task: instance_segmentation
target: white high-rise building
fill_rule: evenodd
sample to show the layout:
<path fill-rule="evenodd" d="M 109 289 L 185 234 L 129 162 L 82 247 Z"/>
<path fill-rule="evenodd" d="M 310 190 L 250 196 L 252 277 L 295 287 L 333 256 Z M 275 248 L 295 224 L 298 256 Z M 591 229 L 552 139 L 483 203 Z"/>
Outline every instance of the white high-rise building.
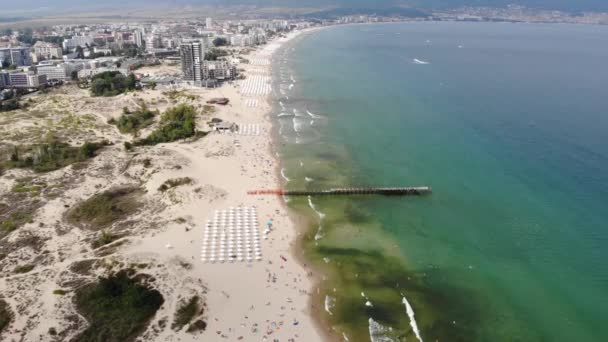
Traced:
<path fill-rule="evenodd" d="M 180 54 L 182 67 L 182 71 L 184 80 L 200 83 L 203 79 L 202 74 L 202 63 L 204 59 L 205 51 L 204 43 L 198 41 L 193 42 L 185 42 L 180 45 Z"/>
<path fill-rule="evenodd" d="M 136 30 L 134 33 L 133 38 L 134 42 L 138 47 L 142 47 L 144 45 L 143 32 L 140 30 Z"/>

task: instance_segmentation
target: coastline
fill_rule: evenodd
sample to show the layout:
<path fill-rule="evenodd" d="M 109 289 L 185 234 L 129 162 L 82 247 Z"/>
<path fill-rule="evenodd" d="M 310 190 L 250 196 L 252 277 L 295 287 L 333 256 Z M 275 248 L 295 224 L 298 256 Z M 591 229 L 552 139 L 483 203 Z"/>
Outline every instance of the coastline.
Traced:
<path fill-rule="evenodd" d="M 54 340 L 48 332 L 51 327 L 57 330 L 65 340 L 71 340 L 89 326 L 84 316 L 70 314 L 76 311 L 74 302 L 75 284 L 92 283 L 100 277 L 139 264 L 138 271 L 154 277 L 154 287 L 164 296 L 164 302 L 140 336 L 151 341 L 213 341 L 240 340 L 323 341 L 320 328 L 312 317 L 311 298 L 315 282 L 306 263 L 297 257 L 298 226 L 280 197 L 248 196 L 247 190 L 278 187 L 281 183 L 279 161 L 271 134 L 273 130 L 271 96 L 268 92 L 272 54 L 285 43 L 302 34 L 304 30 L 273 41 L 249 54 L 252 63 L 238 65 L 245 70 L 246 79 L 228 83 L 218 88 L 185 88 L 172 95 L 169 88 L 150 89 L 118 95 L 110 100 L 93 97 L 85 90 L 67 86 L 37 97 L 31 107 L 49 112 L 60 123 L 77 116 L 88 119 L 85 134 L 70 126 L 65 132 L 74 134 L 72 142 L 78 144 L 94 137 L 114 142 L 88 163 L 78 168 L 67 167 L 36 177 L 50 185 L 62 180 L 71 182 L 59 185 L 62 192 L 51 198 L 42 195 L 41 207 L 32 215 L 32 219 L 11 236 L 12 241 L 27 239 L 34 235 L 44 237 L 45 258 L 41 263 L 34 252 L 11 254 L 0 261 L 4 269 L 12 269 L 31 262 L 37 265 L 29 273 L 9 275 L 0 280 L 5 300 L 15 313 L 10 326 L 3 334 L 2 338 L 48 341 Z M 201 109 L 195 124 L 204 131 L 211 118 L 218 118 L 247 128 L 243 134 L 212 132 L 203 138 L 141 147 L 133 152 L 125 151 L 123 144 L 132 138 L 121 133 L 107 121 L 121 116 L 125 107 L 133 108 L 142 101 L 161 113 L 182 103 Z M 257 229 L 262 233 L 268 220 L 273 219 L 273 230 L 260 243 L 262 260 L 245 262 L 204 262 L 206 224 L 216 213 L 243 206 L 256 210 L 259 220 Z M 66 211 L 96 194 L 127 185 L 141 188 L 141 210 L 106 229 L 117 233 L 117 239 L 103 248 L 92 247 L 91 242 L 99 238 L 100 232 L 76 227 L 64 221 Z M 193 333 L 170 327 L 176 312 L 192 296 L 199 296 L 203 303 L 199 320 L 204 321 L 205 329 Z M 18 181 L 31 174 L 24 170 L 11 170 L 0 181 L 0 190 L 3 195 L 11 194 Z M 27 119 L 6 123 L 6 129 L 20 132 L 35 126 L 38 119 L 23 113 Z M 175 66 L 163 65 L 159 67 L 142 68 L 140 72 L 155 75 L 171 74 L 177 70 Z M 189 183 L 164 191 L 159 190 L 162 184 L 174 179 L 189 179 Z M 206 100 L 218 97 L 230 98 L 227 106 L 206 106 Z M 93 263 L 87 273 L 79 274 L 69 271 L 72 266 Z M 67 295 L 54 295 L 55 289 L 62 289 Z M 154 129 L 150 126 L 140 133 L 144 136 Z M 47 110 L 60 105 L 62 112 Z"/>

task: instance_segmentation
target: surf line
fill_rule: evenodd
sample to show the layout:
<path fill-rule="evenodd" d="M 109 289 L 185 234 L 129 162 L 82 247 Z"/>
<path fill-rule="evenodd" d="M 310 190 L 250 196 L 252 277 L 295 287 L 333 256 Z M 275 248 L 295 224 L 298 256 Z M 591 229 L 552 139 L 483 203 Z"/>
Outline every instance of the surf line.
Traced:
<path fill-rule="evenodd" d="M 406 312 L 410 320 L 410 325 L 417 339 L 421 342 L 423 341 L 420 335 L 420 334 L 414 315 L 414 311 L 410 304 L 402 293 L 403 297 L 402 302 L 405 306 L 406 310 Z"/>

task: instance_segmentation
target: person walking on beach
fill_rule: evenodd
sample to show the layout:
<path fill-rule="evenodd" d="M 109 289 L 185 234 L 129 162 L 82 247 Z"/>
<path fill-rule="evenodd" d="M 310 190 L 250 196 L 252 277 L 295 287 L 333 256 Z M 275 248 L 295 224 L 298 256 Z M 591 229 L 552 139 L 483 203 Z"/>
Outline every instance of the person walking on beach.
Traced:
<path fill-rule="evenodd" d="M 272 229 L 273 221 L 271 217 L 267 223 L 268 229 L 270 230 Z"/>

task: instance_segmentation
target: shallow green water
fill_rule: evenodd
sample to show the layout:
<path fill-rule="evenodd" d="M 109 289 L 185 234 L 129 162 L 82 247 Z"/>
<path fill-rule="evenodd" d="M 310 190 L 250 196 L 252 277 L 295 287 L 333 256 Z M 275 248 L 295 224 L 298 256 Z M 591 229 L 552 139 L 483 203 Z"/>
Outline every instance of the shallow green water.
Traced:
<path fill-rule="evenodd" d="M 608 240 L 608 72 L 608 26 L 455 23 L 416 23 L 329 28 L 297 40 L 276 57 L 280 65 L 275 71 L 279 139 L 284 143 L 280 149 L 289 188 L 312 188 L 344 185 L 381 186 L 430 185 L 435 193 L 423 198 L 312 198 L 312 203 L 322 218 L 312 210 L 307 199 L 292 200 L 291 205 L 315 218 L 305 244 L 308 256 L 331 275 L 322 285 L 332 304 L 324 318 L 352 340 L 369 340 L 369 318 L 392 330 L 383 334 L 395 338 L 415 339 L 402 297 L 412 305 L 422 340 L 597 341 L 608 340 L 608 269 L 605 245 Z"/>

